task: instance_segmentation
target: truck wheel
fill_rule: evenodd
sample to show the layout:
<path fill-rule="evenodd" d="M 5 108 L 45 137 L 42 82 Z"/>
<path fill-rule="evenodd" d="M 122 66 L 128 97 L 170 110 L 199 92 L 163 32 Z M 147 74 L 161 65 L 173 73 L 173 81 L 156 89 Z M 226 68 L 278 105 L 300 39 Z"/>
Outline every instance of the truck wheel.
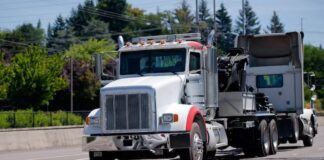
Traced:
<path fill-rule="evenodd" d="M 305 135 L 303 138 L 303 142 L 304 146 L 309 147 L 307 146 L 312 146 L 313 144 L 314 130 L 313 126 L 315 126 L 311 123 L 309 130 L 310 131 L 309 135 Z"/>
<path fill-rule="evenodd" d="M 207 152 L 207 156 L 206 154 L 207 159 L 215 159 L 216 151 L 215 149 L 215 151 L 211 151 Z"/>
<path fill-rule="evenodd" d="M 270 145 L 269 128 L 266 121 L 264 120 L 263 119 L 259 125 L 258 130 L 258 131 L 260 135 L 259 139 L 257 141 L 257 155 L 261 157 L 267 156 L 269 154 L 270 146 Z"/>
<path fill-rule="evenodd" d="M 180 159 L 183 160 L 203 160 L 204 158 L 204 154 L 205 152 L 204 147 L 204 143 L 202 137 L 202 135 L 199 124 L 195 122 L 192 125 L 192 127 L 190 133 L 190 147 L 188 151 L 180 154 Z"/>
<path fill-rule="evenodd" d="M 292 137 L 291 137 L 288 139 L 289 143 L 297 143 L 297 142 L 299 138 L 299 123 L 297 118 L 295 114 L 294 116 L 292 116 L 291 122 L 293 126 L 293 132 L 292 130 L 293 134 Z"/>
<path fill-rule="evenodd" d="M 275 120 L 271 120 L 269 124 L 269 128 L 270 140 L 270 149 L 269 153 L 272 154 L 276 154 L 278 149 L 278 131 L 277 127 L 276 122 Z"/>
<path fill-rule="evenodd" d="M 243 151 L 246 158 L 250 158 L 255 157 L 255 150 L 252 148 L 243 148 Z"/>

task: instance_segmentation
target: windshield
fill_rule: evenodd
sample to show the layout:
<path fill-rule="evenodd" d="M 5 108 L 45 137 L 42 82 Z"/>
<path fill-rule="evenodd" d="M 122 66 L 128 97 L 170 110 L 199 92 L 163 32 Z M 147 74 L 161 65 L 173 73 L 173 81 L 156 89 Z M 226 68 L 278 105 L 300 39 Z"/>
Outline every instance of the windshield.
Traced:
<path fill-rule="evenodd" d="M 178 72 L 184 72 L 185 70 L 186 54 L 186 49 L 165 49 L 163 50 L 153 50 L 137 51 L 125 52 L 121 53 L 120 60 L 120 74 L 122 75 L 133 74 L 152 73 L 173 72 L 171 73 Z"/>

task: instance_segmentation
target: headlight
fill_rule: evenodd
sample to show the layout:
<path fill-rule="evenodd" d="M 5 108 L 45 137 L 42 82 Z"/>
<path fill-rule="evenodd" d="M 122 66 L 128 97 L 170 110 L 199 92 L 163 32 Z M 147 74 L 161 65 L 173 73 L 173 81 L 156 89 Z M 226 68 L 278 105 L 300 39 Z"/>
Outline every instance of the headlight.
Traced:
<path fill-rule="evenodd" d="M 166 113 L 167 114 L 163 114 L 161 118 L 161 123 L 165 124 L 169 123 L 178 122 L 179 118 L 178 119 L 178 114 Z"/>

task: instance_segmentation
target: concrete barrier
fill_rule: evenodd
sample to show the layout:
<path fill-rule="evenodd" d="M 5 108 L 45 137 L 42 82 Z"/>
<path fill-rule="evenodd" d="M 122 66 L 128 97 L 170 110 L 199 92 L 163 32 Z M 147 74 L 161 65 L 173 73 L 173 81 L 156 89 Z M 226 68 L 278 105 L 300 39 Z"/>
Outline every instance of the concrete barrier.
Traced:
<path fill-rule="evenodd" d="M 63 127 L 44 127 L 40 128 L 10 129 L 0 129 L 0 151 L 26 150 L 31 150 L 56 147 L 61 147 L 77 145 L 81 145 L 81 139 L 83 130 L 82 126 L 65 126 Z"/>

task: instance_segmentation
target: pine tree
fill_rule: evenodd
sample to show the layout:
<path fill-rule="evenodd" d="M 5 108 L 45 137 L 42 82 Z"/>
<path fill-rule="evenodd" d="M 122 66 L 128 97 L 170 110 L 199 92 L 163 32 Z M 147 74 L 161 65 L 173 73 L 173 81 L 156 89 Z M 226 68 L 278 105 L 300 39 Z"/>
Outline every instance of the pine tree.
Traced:
<path fill-rule="evenodd" d="M 199 10 L 199 20 L 202 21 L 206 21 L 210 20 L 211 17 L 210 16 L 209 10 L 207 6 L 208 5 L 207 0 L 202 0 L 200 1 Z"/>
<path fill-rule="evenodd" d="M 232 20 L 225 7 L 223 3 L 221 3 L 220 8 L 216 13 L 217 32 L 217 40 L 218 48 L 222 50 L 223 51 L 227 52 L 230 48 L 234 47 L 234 40 L 235 36 L 232 32 Z"/>
<path fill-rule="evenodd" d="M 284 26 L 282 22 L 281 24 L 279 17 L 276 12 L 275 10 L 273 13 L 273 15 L 271 19 L 270 26 L 267 26 L 267 29 L 272 33 L 283 33 L 284 31 Z"/>
<path fill-rule="evenodd" d="M 261 27 L 255 12 L 252 9 L 252 8 L 249 3 L 248 0 L 246 0 L 244 4 L 245 12 L 243 12 L 242 8 L 239 12 L 239 16 L 237 21 L 236 22 L 236 30 L 235 30 L 238 34 L 242 35 L 244 33 L 243 30 L 244 27 L 242 26 L 245 26 L 245 34 L 247 35 L 252 34 L 258 34 L 260 33 L 260 29 Z M 244 22 L 244 17 L 245 16 L 245 20 Z M 244 16 L 243 14 L 245 13 L 245 15 Z"/>
<path fill-rule="evenodd" d="M 39 18 L 37 24 L 37 29 L 41 29 L 41 20 Z"/>
<path fill-rule="evenodd" d="M 96 18 L 97 14 L 93 0 L 86 0 L 83 5 L 79 4 L 76 10 L 74 9 L 72 9 L 71 15 L 69 19 L 68 17 L 67 24 L 74 28 L 73 29 L 76 35 L 78 36 L 82 35 L 83 30 L 82 32 L 83 26 L 89 25 L 88 24 L 88 22 L 92 19 Z"/>
<path fill-rule="evenodd" d="M 126 0 L 98 0 L 97 3 L 96 8 L 99 9 L 100 12 L 104 12 L 104 16 L 99 16 L 100 20 L 105 21 L 103 22 L 109 23 L 109 30 L 111 31 L 120 32 L 123 28 L 127 26 L 129 22 L 129 20 L 123 16 L 121 15 L 125 15 L 127 8 L 127 4 Z"/>

